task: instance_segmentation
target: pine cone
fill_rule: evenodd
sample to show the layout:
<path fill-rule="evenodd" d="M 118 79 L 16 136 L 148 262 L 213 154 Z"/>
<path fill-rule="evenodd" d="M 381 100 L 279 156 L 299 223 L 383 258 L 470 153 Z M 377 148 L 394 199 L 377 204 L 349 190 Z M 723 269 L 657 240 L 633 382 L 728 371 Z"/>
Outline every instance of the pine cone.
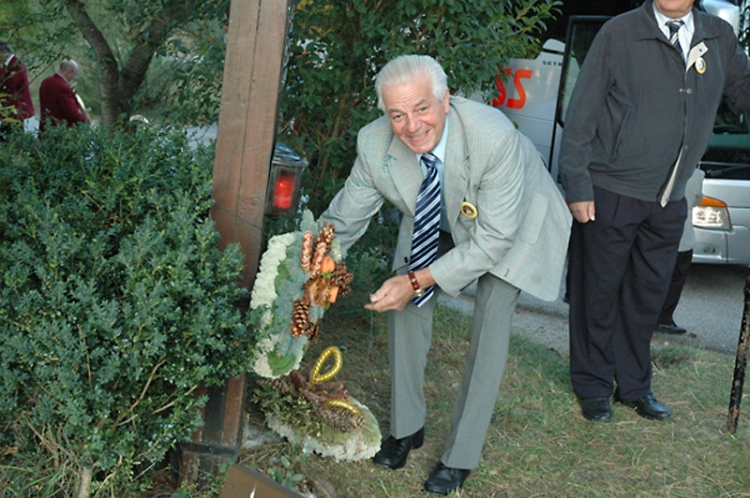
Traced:
<path fill-rule="evenodd" d="M 331 277 L 330 284 L 339 287 L 339 291 L 338 296 L 343 296 L 350 291 L 349 284 L 354 280 L 354 275 L 348 271 L 347 265 L 337 263 Z"/>
<path fill-rule="evenodd" d="M 317 276 L 320 273 L 323 260 L 326 257 L 328 249 L 328 245 L 324 242 L 318 242 L 315 249 L 310 270 L 310 277 L 313 278 Z"/>
<path fill-rule="evenodd" d="M 343 431 L 348 431 L 364 427 L 366 423 L 365 419 L 360 415 L 356 415 L 346 410 L 338 408 L 332 408 L 321 404 L 318 407 L 318 415 L 323 422 L 330 426 Z"/>
<path fill-rule="evenodd" d="M 312 241 L 313 237 L 313 232 L 309 230 L 304 233 L 302 242 L 301 253 L 301 262 L 300 262 L 302 270 L 308 275 L 310 271 L 310 264 L 312 257 L 313 245 Z"/>
<path fill-rule="evenodd" d="M 324 226 L 319 233 L 316 241 L 316 245 L 322 242 L 325 243 L 326 247 L 330 247 L 333 239 L 335 230 L 335 226 L 324 221 Z"/>
<path fill-rule="evenodd" d="M 304 334 L 308 336 L 308 343 L 316 339 L 320 336 L 320 327 L 319 322 L 314 324 L 309 322 Z"/>
<path fill-rule="evenodd" d="M 315 384 L 312 389 L 315 393 L 328 399 L 344 399 L 349 398 L 343 381 L 327 381 L 327 382 Z"/>
<path fill-rule="evenodd" d="M 289 379 L 285 377 L 278 377 L 280 378 L 271 379 L 261 378 L 257 380 L 257 383 L 261 385 L 267 386 L 272 389 L 280 392 L 284 394 L 288 393 L 293 391 L 293 387 L 289 381 Z"/>
<path fill-rule="evenodd" d="M 309 323 L 309 305 L 308 305 L 298 300 L 294 302 L 291 324 L 290 327 L 290 332 L 293 337 L 299 337 L 305 333 Z"/>

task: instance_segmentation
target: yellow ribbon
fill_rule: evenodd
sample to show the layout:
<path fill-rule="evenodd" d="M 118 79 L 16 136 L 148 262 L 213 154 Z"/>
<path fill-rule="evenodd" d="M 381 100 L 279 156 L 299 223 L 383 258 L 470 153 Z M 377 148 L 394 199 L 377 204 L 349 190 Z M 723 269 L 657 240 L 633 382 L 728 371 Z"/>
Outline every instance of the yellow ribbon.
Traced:
<path fill-rule="evenodd" d="M 330 400 L 323 403 L 327 406 L 334 408 L 339 408 L 347 410 L 355 415 L 361 416 L 360 410 L 353 404 L 349 402 L 341 400 Z"/>
<path fill-rule="evenodd" d="M 343 357 L 339 348 L 335 346 L 331 346 L 323 351 L 317 360 L 312 370 L 310 377 L 310 386 L 320 383 L 326 382 L 334 378 L 338 374 L 342 367 L 343 363 Z M 326 373 L 320 373 L 323 366 L 326 361 L 332 354 L 334 357 L 334 364 Z"/>

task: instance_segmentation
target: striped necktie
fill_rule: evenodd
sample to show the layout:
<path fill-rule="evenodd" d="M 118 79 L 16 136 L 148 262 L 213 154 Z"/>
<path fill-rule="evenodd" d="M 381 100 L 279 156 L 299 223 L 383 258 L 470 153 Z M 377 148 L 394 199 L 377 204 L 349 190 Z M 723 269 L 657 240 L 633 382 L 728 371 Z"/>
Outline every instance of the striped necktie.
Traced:
<path fill-rule="evenodd" d="M 675 20 L 669 21 L 666 24 L 669 29 L 670 35 L 669 40 L 672 45 L 676 48 L 682 57 L 684 57 L 684 53 L 680 43 L 678 34 L 679 30 L 685 23 L 681 20 Z"/>
<path fill-rule="evenodd" d="M 428 171 L 421 185 L 417 199 L 414 222 L 414 229 L 411 250 L 409 270 L 413 271 L 427 267 L 436 259 L 438 245 L 441 203 L 440 183 L 436 165 L 437 158 L 431 153 L 422 154 L 421 160 Z M 412 298 L 417 307 L 423 304 L 434 294 L 434 286 L 429 286 L 421 296 Z"/>

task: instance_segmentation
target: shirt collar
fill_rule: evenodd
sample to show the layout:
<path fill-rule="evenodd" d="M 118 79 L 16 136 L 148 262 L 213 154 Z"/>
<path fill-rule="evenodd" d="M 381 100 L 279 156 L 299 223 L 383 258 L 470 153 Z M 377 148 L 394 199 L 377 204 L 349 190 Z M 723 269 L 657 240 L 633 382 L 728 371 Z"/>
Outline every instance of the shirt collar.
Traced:
<path fill-rule="evenodd" d="M 12 52 L 10 55 L 4 63 L 4 66 L 7 66 L 10 62 L 14 55 Z"/>
<path fill-rule="evenodd" d="M 662 32 L 669 38 L 669 29 L 666 25 L 667 22 L 675 20 L 681 20 L 685 23 L 683 27 L 686 31 L 686 33 L 692 34 L 694 30 L 693 12 L 692 9 L 684 16 L 677 18 L 670 18 L 666 16 L 658 10 L 655 4 L 652 4 L 657 23 Z"/>

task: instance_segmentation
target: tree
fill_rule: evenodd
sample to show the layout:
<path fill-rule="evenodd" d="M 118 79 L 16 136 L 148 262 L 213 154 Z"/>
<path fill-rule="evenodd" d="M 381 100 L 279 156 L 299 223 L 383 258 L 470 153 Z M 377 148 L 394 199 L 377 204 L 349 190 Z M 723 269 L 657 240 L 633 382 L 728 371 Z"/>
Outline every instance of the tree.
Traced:
<path fill-rule="evenodd" d="M 35 55 L 37 60 L 48 63 L 68 54 L 80 41 L 85 41 L 88 56 L 92 57 L 98 72 L 98 102 L 103 126 L 111 126 L 131 115 L 138 102 L 138 96 L 154 57 L 158 55 L 171 57 L 175 66 L 192 65 L 191 70 L 175 69 L 174 74 L 183 73 L 200 82 L 195 75 L 201 72 L 202 53 L 213 53 L 214 57 L 206 61 L 205 68 L 211 76 L 203 78 L 201 88 L 205 91 L 197 97 L 218 100 L 221 56 L 216 56 L 215 46 L 220 46 L 223 54 L 223 28 L 227 23 L 229 0 L 92 0 L 15 0 L 5 8 L 14 14 L 0 21 L 0 28 Z M 163 80 L 167 86 L 181 83 L 172 78 Z M 201 107 L 201 101 L 188 101 L 181 104 Z M 170 95 L 168 90 L 162 90 L 159 95 L 166 98 Z M 211 113 L 218 116 L 218 108 Z"/>
<path fill-rule="evenodd" d="M 490 97 L 498 71 L 510 58 L 528 55 L 537 45 L 536 36 L 545 28 L 544 20 L 552 17 L 561 2 L 550 0 L 511 0 L 502 2 L 478 0 L 400 0 L 387 2 L 382 0 L 307 1 L 298 4 L 290 39 L 290 54 L 284 91 L 281 102 L 283 137 L 305 151 L 310 164 L 307 190 L 317 194 L 310 197 L 310 208 L 317 213 L 324 208 L 341 185 L 351 166 L 354 155 L 354 141 L 359 128 L 377 116 L 373 79 L 385 62 L 403 53 L 429 54 L 437 58 L 446 70 L 451 91 L 469 95 L 476 91 L 485 92 Z"/>

